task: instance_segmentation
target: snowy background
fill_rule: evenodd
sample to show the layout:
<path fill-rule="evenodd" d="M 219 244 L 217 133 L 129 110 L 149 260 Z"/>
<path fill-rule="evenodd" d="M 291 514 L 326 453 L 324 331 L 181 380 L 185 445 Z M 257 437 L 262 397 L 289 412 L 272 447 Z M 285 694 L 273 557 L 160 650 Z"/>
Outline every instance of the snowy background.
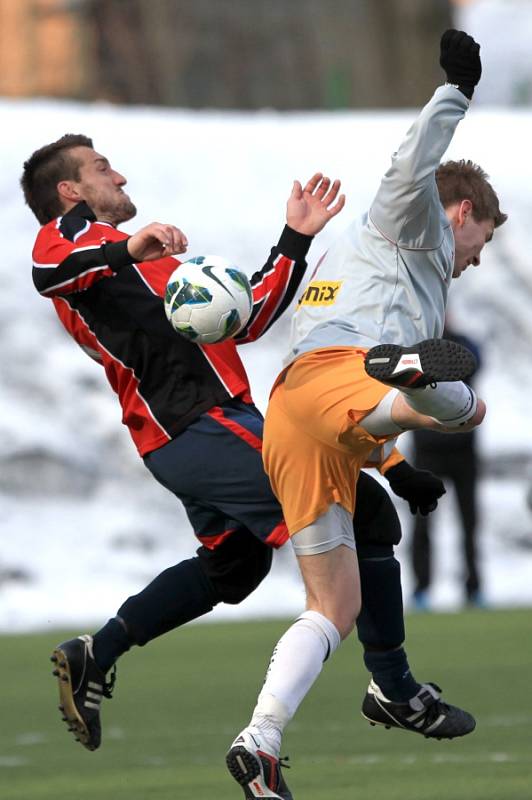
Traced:
<path fill-rule="evenodd" d="M 0 210 L 3 223 L 4 256 L 0 269 L 0 371 L 0 631 L 8 632 L 65 626 L 92 627 L 107 619 L 129 594 L 137 592 L 162 569 L 194 553 L 196 543 L 180 505 L 148 475 L 120 421 L 120 408 L 100 368 L 77 348 L 60 326 L 50 302 L 38 296 L 31 281 L 31 251 L 38 225 L 23 203 L 18 184 L 23 162 L 35 149 L 69 131 L 93 136 L 95 145 L 128 180 L 128 189 L 140 212 L 125 228 L 131 232 L 153 220 L 175 223 L 189 236 L 189 256 L 213 252 L 230 257 L 249 274 L 261 265 L 283 227 L 285 203 L 294 178 L 304 180 L 317 170 L 342 179 L 348 199 L 346 208 L 314 242 L 308 263 L 312 264 L 352 216 L 366 209 L 394 150 L 418 112 L 254 114 L 179 111 L 46 102 L 1 101 L 3 167 L 0 177 Z M 492 606 L 532 604 L 532 515 L 526 500 L 532 477 L 532 425 L 529 417 L 532 388 L 532 161 L 532 112 L 473 107 L 459 128 L 447 157 L 471 157 L 489 173 L 510 219 L 486 249 L 480 269 L 471 269 L 452 287 L 451 308 L 454 323 L 482 343 L 485 366 L 477 385 L 488 405 L 488 416 L 479 434 L 482 463 L 480 545 L 487 600 Z M 304 596 L 288 546 L 276 555 L 273 572 L 254 595 L 238 608 L 219 607 L 210 618 L 296 614 Z M 459 536 L 453 498 L 449 490 L 435 520 L 436 577 L 433 594 L 435 609 L 458 609 L 461 602 Z M 268 392 L 282 359 L 289 314 L 260 342 L 241 348 L 259 407 L 264 411 Z M 412 585 L 407 556 L 411 521 L 405 505 L 398 501 L 405 537 L 400 549 L 407 602 Z"/>

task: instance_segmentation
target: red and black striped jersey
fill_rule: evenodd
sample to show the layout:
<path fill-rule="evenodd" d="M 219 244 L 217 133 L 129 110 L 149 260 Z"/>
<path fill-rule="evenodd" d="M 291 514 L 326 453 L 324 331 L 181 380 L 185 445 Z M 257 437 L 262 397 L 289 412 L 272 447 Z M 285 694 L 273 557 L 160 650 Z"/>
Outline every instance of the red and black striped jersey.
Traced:
<path fill-rule="evenodd" d="M 68 213 L 42 227 L 37 237 L 33 251 L 33 278 L 36 288 L 43 296 L 51 298 L 62 324 L 81 347 L 104 367 L 108 379 L 122 406 L 122 421 L 128 428 L 141 456 L 161 446 L 173 438 L 201 414 L 233 397 L 252 403 L 249 381 L 235 344 L 253 341 L 265 333 L 291 302 L 303 276 L 311 238 L 286 227 L 264 266 L 250 278 L 253 294 L 253 309 L 249 322 L 236 338 L 217 344 L 203 346 L 189 342 L 172 329 L 165 315 L 163 298 L 168 278 L 181 261 L 171 256 L 135 264 L 127 249 L 128 235 L 106 223 L 98 222 L 90 208 L 81 202 Z"/>

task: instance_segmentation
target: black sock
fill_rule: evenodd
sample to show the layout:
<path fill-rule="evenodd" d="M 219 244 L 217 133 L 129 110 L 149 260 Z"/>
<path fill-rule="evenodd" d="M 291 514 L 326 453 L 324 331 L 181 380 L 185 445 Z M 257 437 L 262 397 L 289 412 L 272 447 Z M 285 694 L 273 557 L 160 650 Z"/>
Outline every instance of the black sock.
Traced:
<path fill-rule="evenodd" d="M 364 661 L 374 680 L 387 698 L 396 702 L 405 702 L 416 694 L 420 687 L 410 671 L 406 654 L 402 646 L 405 637 L 400 568 L 391 545 L 360 545 L 357 549 L 361 582 L 362 602 L 362 609 L 357 621 L 357 629 L 358 637 L 364 647 Z"/>
<path fill-rule="evenodd" d="M 368 670 L 372 673 L 373 679 L 387 699 L 397 702 L 406 702 L 411 698 L 416 695 L 420 687 L 412 675 L 404 648 L 391 651 L 376 651 L 366 650 L 364 654 L 364 661 Z"/>
<path fill-rule="evenodd" d="M 93 637 L 93 653 L 96 663 L 103 673 L 107 673 L 121 655 L 125 652 L 130 649 L 131 643 L 124 624 L 116 617 L 109 620 Z"/>

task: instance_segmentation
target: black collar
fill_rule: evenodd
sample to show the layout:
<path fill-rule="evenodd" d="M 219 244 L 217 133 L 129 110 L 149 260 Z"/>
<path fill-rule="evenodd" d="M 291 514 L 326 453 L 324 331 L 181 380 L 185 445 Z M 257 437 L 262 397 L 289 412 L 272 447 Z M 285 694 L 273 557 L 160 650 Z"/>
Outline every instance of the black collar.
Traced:
<path fill-rule="evenodd" d="M 63 219 L 67 219 L 73 217 L 80 217 L 92 222 L 98 221 L 97 220 L 96 216 L 92 210 L 85 201 L 81 201 L 75 206 L 63 215 Z"/>

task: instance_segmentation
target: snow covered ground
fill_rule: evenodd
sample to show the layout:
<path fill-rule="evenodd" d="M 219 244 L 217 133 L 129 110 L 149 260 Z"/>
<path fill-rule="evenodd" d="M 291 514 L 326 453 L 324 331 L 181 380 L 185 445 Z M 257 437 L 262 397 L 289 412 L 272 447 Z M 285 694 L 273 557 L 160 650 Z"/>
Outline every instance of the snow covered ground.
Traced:
<path fill-rule="evenodd" d="M 146 472 L 120 422 L 120 409 L 98 366 L 80 352 L 59 326 L 50 303 L 37 295 L 31 281 L 31 250 L 37 227 L 17 188 L 22 164 L 34 149 L 66 132 L 83 132 L 93 137 L 95 144 L 128 179 L 130 194 L 141 211 L 127 227 L 130 232 L 153 220 L 175 223 L 188 234 L 190 256 L 213 252 L 230 257 L 249 273 L 262 264 L 283 225 L 285 204 L 293 178 L 305 179 L 317 169 L 342 178 L 348 198 L 347 208 L 312 245 L 311 264 L 352 216 L 366 209 L 392 154 L 416 113 L 309 113 L 305 114 L 192 112 L 47 102 L 1 101 L 3 168 L 0 178 L 0 207 L 3 223 L 4 255 L 0 270 L 0 366 L 0 632 L 95 625 L 109 617 L 126 596 L 141 589 L 158 571 L 193 553 L 196 545 L 181 507 Z M 532 604 L 532 516 L 525 499 L 532 476 L 532 426 L 529 419 L 532 384 L 532 270 L 531 266 L 532 170 L 529 148 L 532 137 L 532 113 L 473 107 L 459 129 L 447 157 L 471 157 L 487 170 L 511 219 L 486 250 L 481 269 L 469 271 L 452 289 L 451 311 L 455 323 L 483 343 L 485 367 L 478 385 L 490 408 L 479 439 L 486 472 L 481 484 L 481 547 L 487 599 L 494 605 Z M 303 595 L 291 553 L 287 547 L 276 556 L 274 569 L 261 588 L 240 607 L 216 609 L 216 618 L 297 614 Z M 459 608 L 459 535 L 451 492 L 437 517 L 435 535 L 438 564 L 434 595 L 435 608 Z M 289 315 L 261 341 L 241 349 L 250 374 L 257 404 L 264 410 L 268 392 L 282 359 Z M 406 555 L 410 520 L 400 504 L 406 539 L 400 549 L 407 598 L 411 581 Z"/>

